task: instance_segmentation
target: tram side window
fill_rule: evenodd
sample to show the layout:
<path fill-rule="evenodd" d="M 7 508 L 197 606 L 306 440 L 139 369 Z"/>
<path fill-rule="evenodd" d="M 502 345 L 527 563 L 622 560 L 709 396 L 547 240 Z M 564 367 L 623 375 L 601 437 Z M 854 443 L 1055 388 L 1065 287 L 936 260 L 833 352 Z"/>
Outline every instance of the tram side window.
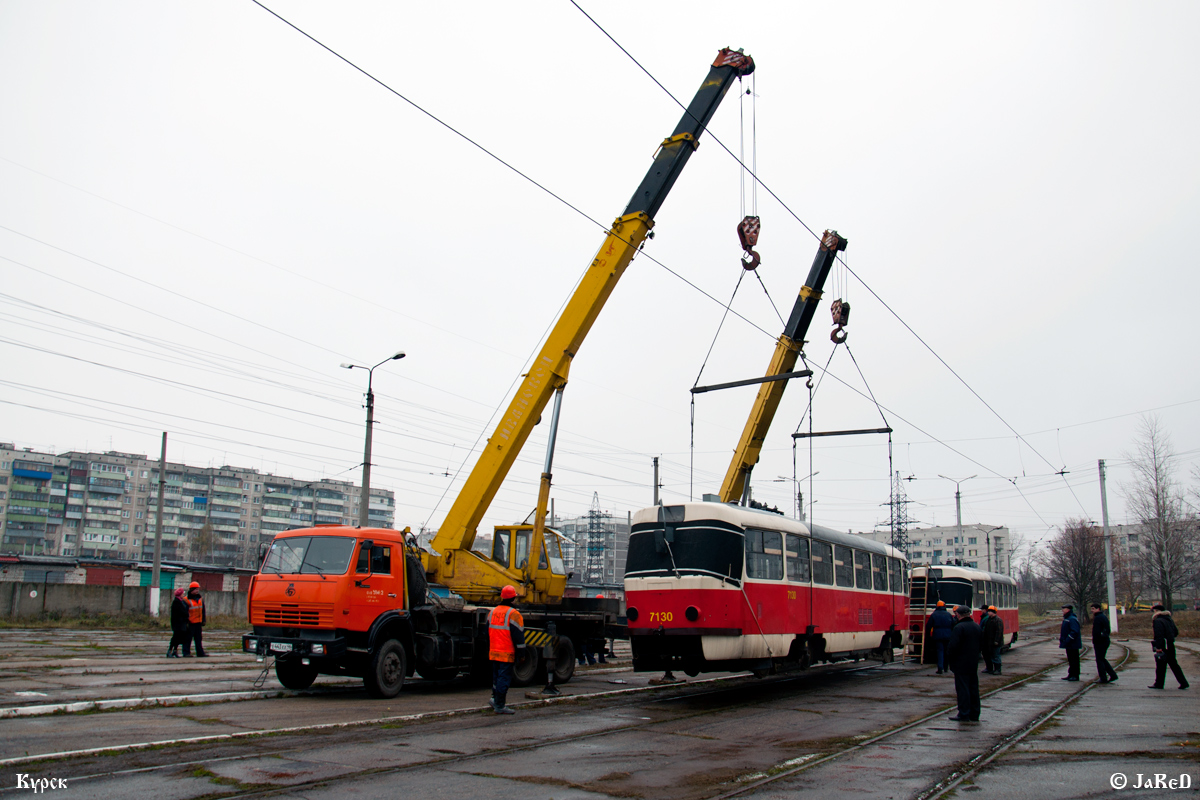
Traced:
<path fill-rule="evenodd" d="M 989 602 L 988 595 L 986 591 L 986 582 L 982 581 L 974 581 L 974 589 L 975 599 L 981 609 L 986 608 Z"/>
<path fill-rule="evenodd" d="M 888 591 L 888 584 L 887 561 L 885 556 L 877 554 L 872 555 L 873 566 L 872 573 L 873 577 L 874 589 L 878 591 Z"/>
<path fill-rule="evenodd" d="M 753 578 L 775 580 L 782 580 L 784 568 L 782 534 L 776 531 L 746 530 L 746 552 L 747 578 Z"/>
<path fill-rule="evenodd" d="M 789 581 L 809 583 L 810 578 L 809 542 L 806 538 L 795 535 L 786 535 L 786 561 L 787 577 Z"/>
<path fill-rule="evenodd" d="M 905 592 L 902 585 L 901 568 L 901 562 L 895 558 L 887 558 L 888 570 L 891 592 L 896 593 L 900 593 Z"/>
<path fill-rule="evenodd" d="M 841 587 L 854 587 L 853 552 L 852 548 L 834 545 L 834 563 L 836 584 Z"/>
<path fill-rule="evenodd" d="M 855 573 L 855 584 L 858 589 L 863 589 L 870 590 L 872 587 L 871 574 L 871 554 L 867 552 L 858 550 L 854 551 Z"/>
<path fill-rule="evenodd" d="M 813 582 L 818 584 L 833 585 L 834 579 L 832 545 L 814 540 L 811 544 L 812 554 L 812 564 Z"/>

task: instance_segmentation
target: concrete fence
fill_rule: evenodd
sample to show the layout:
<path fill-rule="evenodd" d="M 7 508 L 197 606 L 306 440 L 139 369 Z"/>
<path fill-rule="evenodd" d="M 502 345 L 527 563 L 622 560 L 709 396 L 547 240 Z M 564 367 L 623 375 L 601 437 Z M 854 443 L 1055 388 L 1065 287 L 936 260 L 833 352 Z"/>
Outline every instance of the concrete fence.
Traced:
<path fill-rule="evenodd" d="M 144 586 L 71 584 L 62 583 L 2 582 L 0 586 L 0 617 L 11 619 L 34 619 L 55 613 L 66 616 L 135 613 L 148 613 L 150 588 Z M 234 591 L 205 591 L 203 595 L 208 616 L 223 614 L 246 617 L 246 592 Z M 160 596 L 160 616 L 168 623 L 173 592 L 164 589 Z"/>

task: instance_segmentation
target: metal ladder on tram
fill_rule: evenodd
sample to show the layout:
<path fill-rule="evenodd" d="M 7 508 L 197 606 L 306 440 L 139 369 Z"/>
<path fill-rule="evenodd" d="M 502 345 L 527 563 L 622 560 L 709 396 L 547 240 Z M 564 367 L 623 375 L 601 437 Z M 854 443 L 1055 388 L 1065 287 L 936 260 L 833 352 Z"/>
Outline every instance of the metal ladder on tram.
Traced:
<path fill-rule="evenodd" d="M 924 663 L 924 641 L 928 617 L 925 612 L 929 605 L 929 597 L 930 581 L 927 573 L 924 579 L 922 612 L 913 612 L 911 600 L 912 594 L 910 591 L 909 630 L 909 654 L 915 658 L 918 664 Z"/>

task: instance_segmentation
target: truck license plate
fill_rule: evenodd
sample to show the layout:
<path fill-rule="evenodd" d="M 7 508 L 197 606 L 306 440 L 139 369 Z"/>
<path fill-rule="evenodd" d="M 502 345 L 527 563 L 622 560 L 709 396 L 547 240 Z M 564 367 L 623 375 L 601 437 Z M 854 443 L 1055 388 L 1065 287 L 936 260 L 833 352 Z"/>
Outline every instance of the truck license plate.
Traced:
<path fill-rule="evenodd" d="M 271 642 L 270 646 L 270 650 L 274 652 L 291 652 L 294 646 L 290 643 Z"/>

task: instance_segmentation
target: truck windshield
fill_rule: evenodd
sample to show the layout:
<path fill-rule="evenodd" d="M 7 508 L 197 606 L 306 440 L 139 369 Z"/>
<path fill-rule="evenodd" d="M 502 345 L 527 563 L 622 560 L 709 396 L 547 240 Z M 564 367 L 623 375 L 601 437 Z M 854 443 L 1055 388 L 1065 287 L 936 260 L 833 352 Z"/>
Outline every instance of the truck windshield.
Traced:
<path fill-rule="evenodd" d="M 644 527 L 635 526 L 629 541 L 625 577 L 682 574 L 704 574 L 741 581 L 742 575 L 744 536 L 741 531 L 719 528 L 701 524 L 692 527 L 672 526 L 670 541 L 663 527 L 651 522 Z"/>
<path fill-rule="evenodd" d="M 356 540 L 348 537 L 314 536 L 310 537 L 292 537 L 275 540 L 262 569 L 262 573 L 297 574 L 344 574 L 348 568 Z"/>

